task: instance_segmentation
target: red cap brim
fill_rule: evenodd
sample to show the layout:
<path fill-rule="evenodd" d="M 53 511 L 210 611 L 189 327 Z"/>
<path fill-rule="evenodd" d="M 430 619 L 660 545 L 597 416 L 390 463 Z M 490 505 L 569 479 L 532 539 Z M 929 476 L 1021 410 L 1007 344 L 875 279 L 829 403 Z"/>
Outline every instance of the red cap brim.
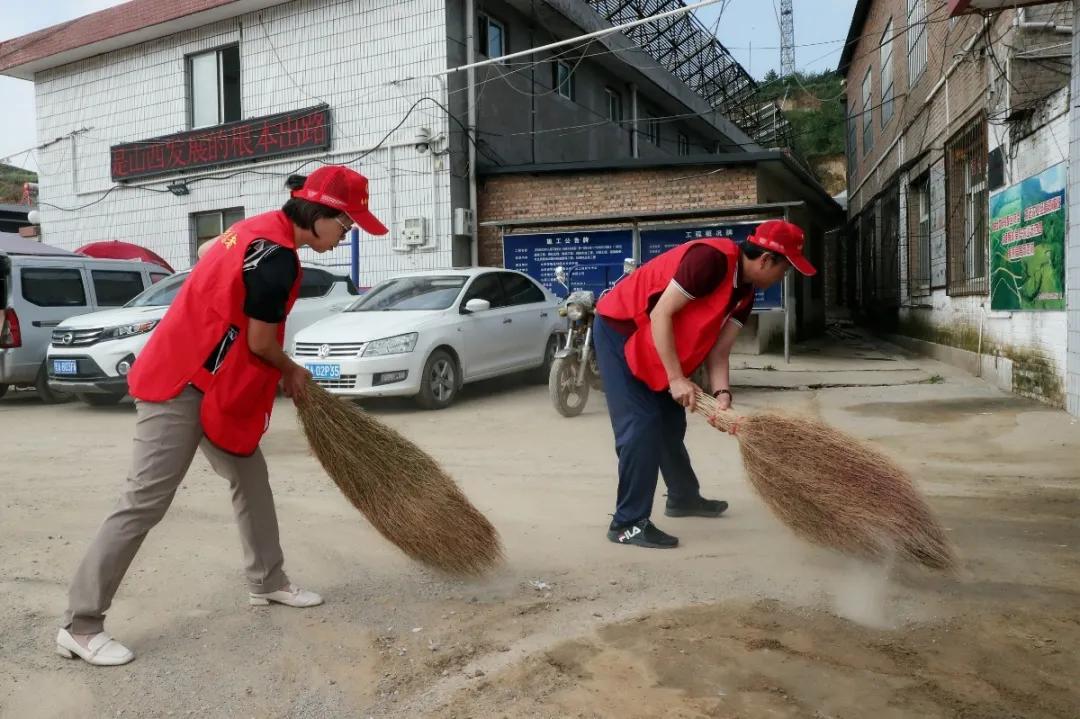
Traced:
<path fill-rule="evenodd" d="M 813 266 L 802 254 L 793 254 L 784 255 L 796 270 L 806 277 L 811 277 L 817 274 L 817 270 Z"/>
<path fill-rule="evenodd" d="M 367 209 L 361 209 L 346 212 L 356 225 L 369 234 L 379 236 L 388 234 L 388 228 L 384 225 Z"/>

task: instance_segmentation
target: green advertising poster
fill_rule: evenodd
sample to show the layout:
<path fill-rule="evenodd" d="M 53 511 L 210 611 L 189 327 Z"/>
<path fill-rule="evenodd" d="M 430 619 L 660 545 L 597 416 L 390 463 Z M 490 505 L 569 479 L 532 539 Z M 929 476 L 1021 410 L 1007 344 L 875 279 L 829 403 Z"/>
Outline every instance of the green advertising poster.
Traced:
<path fill-rule="evenodd" d="M 991 265 L 991 306 L 993 310 L 1065 310 L 1065 257 L 1066 215 L 1065 190 L 1068 165 L 1061 163 L 992 195 L 989 200 Z"/>

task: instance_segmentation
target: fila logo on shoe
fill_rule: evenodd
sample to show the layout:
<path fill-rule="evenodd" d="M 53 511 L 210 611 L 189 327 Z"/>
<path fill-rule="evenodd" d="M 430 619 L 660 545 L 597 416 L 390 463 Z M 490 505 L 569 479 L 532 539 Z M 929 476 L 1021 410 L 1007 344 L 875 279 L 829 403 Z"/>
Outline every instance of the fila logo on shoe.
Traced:
<path fill-rule="evenodd" d="M 623 533 L 620 538 L 620 542 L 625 542 L 629 541 L 636 536 L 642 533 L 642 530 L 640 526 L 634 526 Z"/>

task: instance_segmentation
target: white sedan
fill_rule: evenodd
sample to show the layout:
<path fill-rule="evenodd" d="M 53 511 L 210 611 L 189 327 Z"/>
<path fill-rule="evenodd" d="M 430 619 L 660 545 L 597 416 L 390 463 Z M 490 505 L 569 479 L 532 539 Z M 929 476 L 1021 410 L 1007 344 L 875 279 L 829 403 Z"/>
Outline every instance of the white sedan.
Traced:
<path fill-rule="evenodd" d="M 558 315 L 559 300 L 526 274 L 492 267 L 449 270 L 436 270 L 395 277 L 377 285 L 345 312 L 321 320 L 297 333 L 291 355 L 310 370 L 317 382 L 335 394 L 352 397 L 413 396 L 423 408 L 440 409 L 450 405 L 464 383 L 525 370 L 534 370 L 536 381 L 545 382 L 566 322 Z"/>

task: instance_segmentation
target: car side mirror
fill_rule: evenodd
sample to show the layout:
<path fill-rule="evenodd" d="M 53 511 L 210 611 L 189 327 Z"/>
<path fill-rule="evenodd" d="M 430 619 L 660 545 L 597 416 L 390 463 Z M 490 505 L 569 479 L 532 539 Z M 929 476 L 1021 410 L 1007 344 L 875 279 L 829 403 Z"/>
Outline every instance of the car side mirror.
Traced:
<path fill-rule="evenodd" d="M 491 303 L 487 300 L 475 298 L 466 302 L 464 310 L 465 314 L 469 314 L 483 312 L 487 311 L 491 309 Z"/>

